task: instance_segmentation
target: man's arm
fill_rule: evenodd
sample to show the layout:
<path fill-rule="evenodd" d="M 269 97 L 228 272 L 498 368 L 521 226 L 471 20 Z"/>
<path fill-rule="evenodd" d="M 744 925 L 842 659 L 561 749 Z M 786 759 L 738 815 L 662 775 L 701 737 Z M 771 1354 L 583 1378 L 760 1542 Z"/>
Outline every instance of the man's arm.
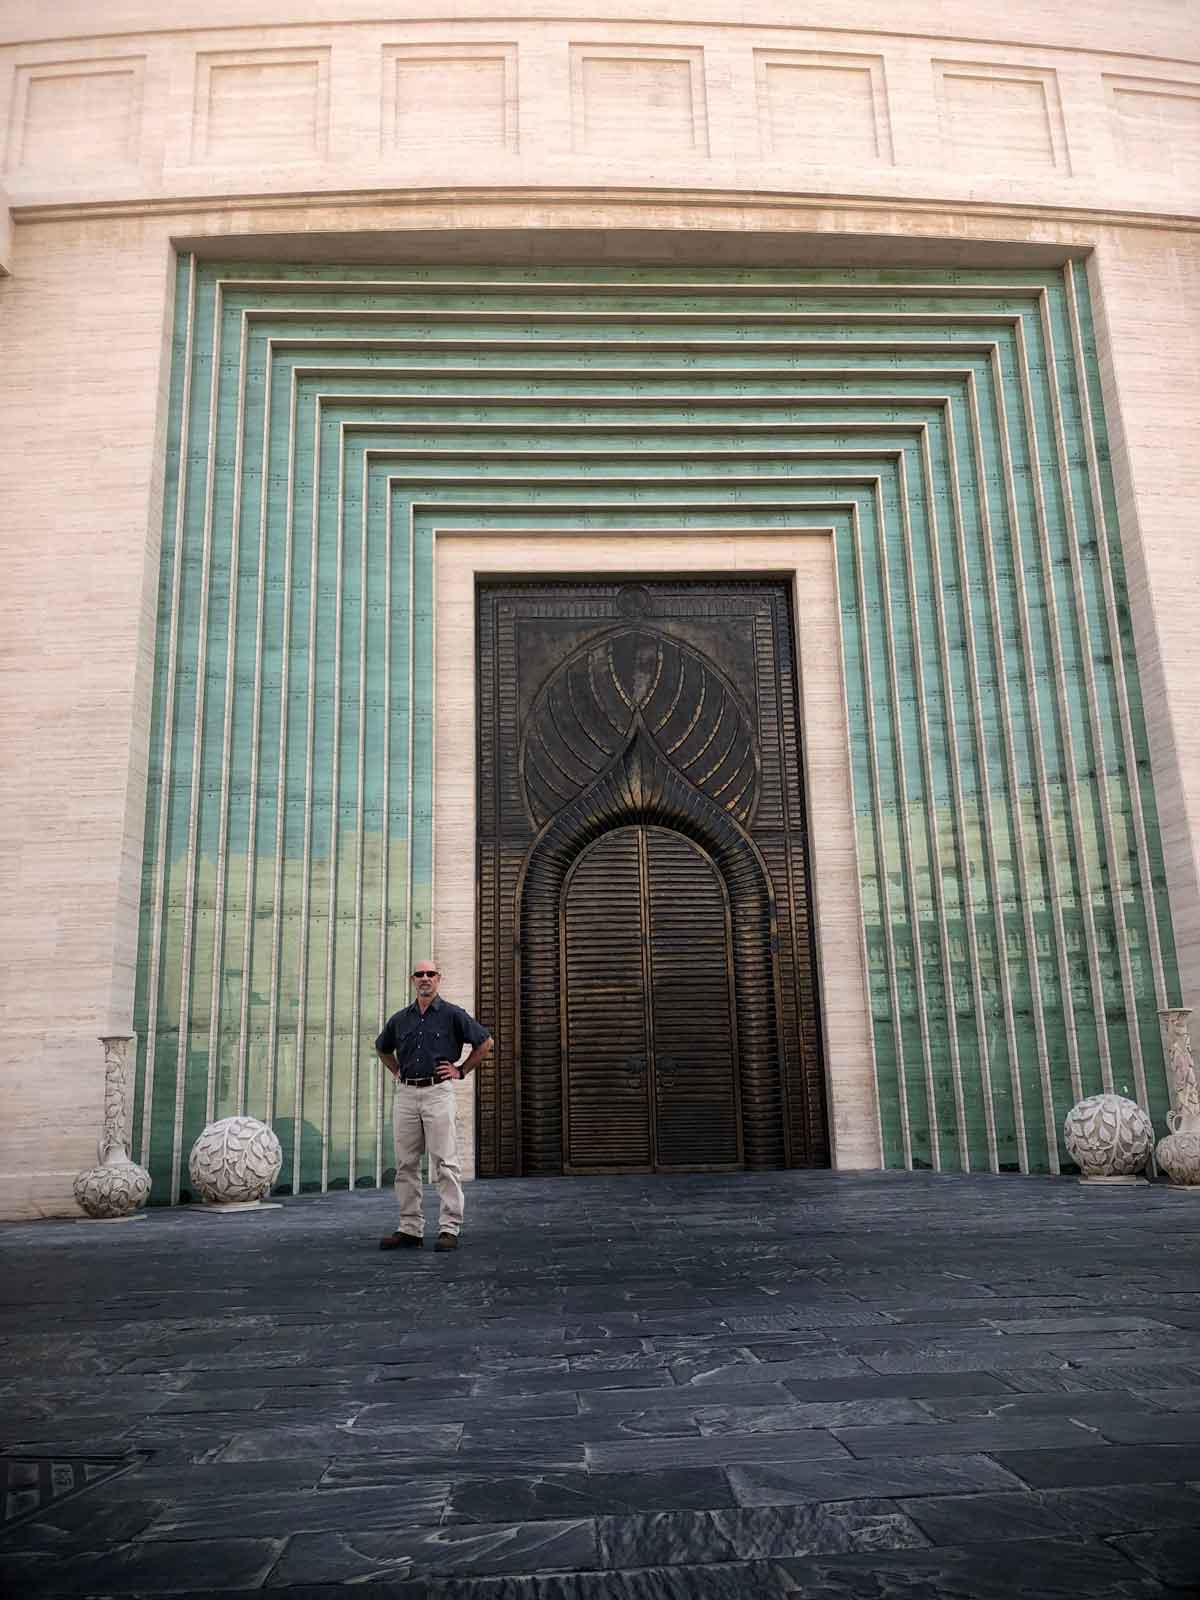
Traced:
<path fill-rule="evenodd" d="M 398 1079 L 400 1075 L 400 1070 L 397 1051 L 398 1039 L 396 1015 L 388 1018 L 382 1030 L 374 1042 L 374 1047 L 379 1060 L 392 1076 Z"/>
<path fill-rule="evenodd" d="M 494 1041 L 489 1035 L 471 1050 L 470 1054 L 459 1064 L 444 1060 L 437 1063 L 434 1076 L 441 1082 L 456 1077 L 465 1079 L 474 1068 L 492 1052 Z"/>

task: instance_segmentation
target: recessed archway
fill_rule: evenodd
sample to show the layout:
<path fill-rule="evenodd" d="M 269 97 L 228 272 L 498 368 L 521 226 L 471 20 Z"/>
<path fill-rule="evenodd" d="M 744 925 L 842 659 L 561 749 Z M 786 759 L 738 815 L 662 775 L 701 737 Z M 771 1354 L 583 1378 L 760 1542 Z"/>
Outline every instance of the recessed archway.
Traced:
<path fill-rule="evenodd" d="M 474 674 L 462 669 L 476 645 L 475 595 L 478 581 L 504 575 L 682 572 L 768 574 L 786 578 L 792 588 L 797 630 L 797 672 L 806 736 L 806 787 L 817 973 L 824 1027 L 824 1063 L 831 1158 L 841 1168 L 876 1168 L 881 1157 L 845 707 L 835 555 L 830 527 L 816 522 L 787 528 L 737 532 L 691 529 L 686 540 L 634 529 L 552 534 L 544 527 L 500 536 L 482 527 L 437 530 L 435 549 L 437 607 L 435 713 L 439 728 L 465 730 L 474 727 L 478 689 Z M 478 908 L 474 858 L 461 842 L 475 836 L 477 813 L 474 741 L 443 738 L 437 744 L 436 784 L 439 824 L 435 845 L 433 919 L 448 991 L 473 996 L 479 991 L 475 933 Z M 460 1125 L 472 1170 L 478 1111 L 467 1087 L 461 1090 Z"/>
<path fill-rule="evenodd" d="M 778 930 L 770 880 L 757 848 L 737 822 L 679 775 L 640 728 L 617 760 L 593 783 L 549 821 L 531 848 L 517 892 L 519 1032 L 517 1048 L 520 1076 L 522 1170 L 529 1172 L 561 1170 L 563 1145 L 563 1073 L 566 1041 L 555 999 L 563 990 L 564 893 L 571 871 L 587 848 L 613 831 L 631 827 L 667 829 L 696 842 L 710 857 L 729 900 L 732 960 L 743 977 L 738 993 L 738 1052 L 735 1068 L 741 1091 L 741 1135 L 747 1167 L 774 1167 L 785 1163 L 790 1153 L 778 1032 Z"/>

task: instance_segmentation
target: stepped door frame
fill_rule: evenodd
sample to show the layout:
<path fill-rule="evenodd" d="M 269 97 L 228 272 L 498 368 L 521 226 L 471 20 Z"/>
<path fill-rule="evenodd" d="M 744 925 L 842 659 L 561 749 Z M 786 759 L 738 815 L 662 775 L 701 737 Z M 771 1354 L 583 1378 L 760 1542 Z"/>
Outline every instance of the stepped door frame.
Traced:
<path fill-rule="evenodd" d="M 476 586 L 480 581 L 585 578 L 753 577 L 791 580 L 805 758 L 803 769 L 816 963 L 824 1049 L 825 1095 L 832 1166 L 843 1169 L 879 1169 L 882 1157 L 852 791 L 833 530 L 829 526 L 739 530 L 689 528 L 685 537 L 631 530 L 457 529 L 435 532 L 435 632 L 434 867 L 430 948 L 437 951 L 446 992 L 464 1004 L 476 1003 Z M 473 1083 L 458 1088 L 465 1171 L 474 1176 L 476 1117 Z"/>

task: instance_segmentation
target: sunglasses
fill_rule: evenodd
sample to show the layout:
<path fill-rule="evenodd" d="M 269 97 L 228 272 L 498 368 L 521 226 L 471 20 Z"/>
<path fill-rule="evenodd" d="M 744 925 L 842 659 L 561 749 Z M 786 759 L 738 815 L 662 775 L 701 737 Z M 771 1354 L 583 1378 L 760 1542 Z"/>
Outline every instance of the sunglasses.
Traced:
<path fill-rule="evenodd" d="M 436 971 L 414 971 L 410 976 L 415 980 L 422 978 L 432 978 L 439 977 L 440 973 Z"/>

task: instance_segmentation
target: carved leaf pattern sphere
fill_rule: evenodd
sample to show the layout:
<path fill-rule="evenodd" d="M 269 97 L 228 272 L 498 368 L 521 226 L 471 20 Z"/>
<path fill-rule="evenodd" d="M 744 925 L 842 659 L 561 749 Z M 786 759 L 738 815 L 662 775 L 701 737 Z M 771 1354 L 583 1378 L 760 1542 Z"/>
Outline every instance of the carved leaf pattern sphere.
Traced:
<path fill-rule="evenodd" d="M 1174 1132 L 1159 1142 L 1156 1151 L 1156 1159 L 1161 1169 L 1166 1172 L 1174 1185 L 1185 1187 L 1200 1185 L 1200 1134 L 1192 1132 Z"/>
<path fill-rule="evenodd" d="M 754 722 L 741 696 L 715 664 L 684 643 L 646 625 L 633 623 L 594 640 L 559 667 L 540 691 L 526 721 L 520 764 L 530 813 L 539 827 L 580 795 L 618 760 L 641 731 L 665 763 L 722 809 L 744 824 L 752 812 L 758 788 L 759 762 L 753 732 Z"/>
<path fill-rule="evenodd" d="M 1085 1177 L 1131 1176 L 1141 1171 L 1148 1160 L 1154 1139 L 1153 1126 L 1147 1113 L 1132 1100 L 1115 1094 L 1102 1094 L 1079 1101 L 1064 1118 L 1064 1136 L 1068 1150 Z"/>
<path fill-rule="evenodd" d="M 209 1124 L 194 1144 L 189 1159 L 189 1171 L 193 1192 L 206 1202 L 218 1204 L 260 1200 L 269 1194 L 282 1166 L 282 1148 L 276 1135 L 266 1124 L 247 1116 L 231 1116 Z"/>
<path fill-rule="evenodd" d="M 74 1194 L 77 1203 L 86 1214 L 94 1218 L 112 1218 L 130 1215 L 145 1204 L 151 1189 L 151 1177 L 147 1170 L 130 1160 L 112 1162 L 80 1173 L 74 1183 Z"/>

